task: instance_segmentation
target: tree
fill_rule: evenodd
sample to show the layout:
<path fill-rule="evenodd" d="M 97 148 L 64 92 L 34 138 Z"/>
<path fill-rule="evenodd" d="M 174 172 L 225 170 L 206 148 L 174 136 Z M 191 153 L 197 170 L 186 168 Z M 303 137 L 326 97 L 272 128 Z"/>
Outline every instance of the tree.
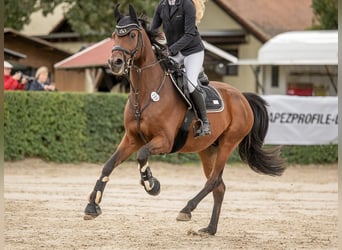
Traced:
<path fill-rule="evenodd" d="M 20 1 L 10 0 L 4 0 L 5 16 L 4 21 L 5 27 L 9 27 L 17 30 L 21 30 L 25 24 L 29 24 L 31 14 L 36 11 L 41 10 L 45 16 L 53 11 L 59 4 L 64 3 L 66 7 L 64 9 L 66 18 L 74 31 L 78 33 L 82 36 L 88 39 L 97 39 L 110 36 L 114 29 L 115 25 L 115 21 L 113 15 L 113 9 L 114 5 L 120 2 L 120 9 L 123 13 L 127 13 L 128 9 L 128 4 L 132 4 L 136 10 L 138 14 L 142 14 L 152 17 L 154 9 L 159 0 L 107 0 L 86 0 L 24 0 Z"/>
<path fill-rule="evenodd" d="M 312 0 L 312 5 L 313 11 L 319 23 L 319 24 L 313 26 L 313 29 L 338 29 L 338 0 Z"/>
<path fill-rule="evenodd" d="M 97 39 L 100 37 L 109 37 L 114 30 L 115 24 L 115 20 L 113 14 L 113 8 L 115 4 L 119 1 L 114 1 L 115 3 L 111 0 L 101 0 L 103 1 L 93 0 L 89 1 L 79 0 L 78 1 L 70 0 L 70 4 L 73 6 L 65 13 L 65 16 L 72 27 L 74 31 L 80 34 L 89 38 L 93 38 Z M 136 8 L 137 13 L 146 15 L 151 16 L 153 12 L 155 4 L 157 3 L 156 0 L 149 0 L 145 1 L 137 0 L 134 1 L 130 0 L 121 1 L 120 9 L 124 13 L 128 11 L 128 3 L 132 4 Z M 43 0 L 48 2 L 50 0 Z"/>
<path fill-rule="evenodd" d="M 30 21 L 30 15 L 38 9 L 36 5 L 36 0 L 24 0 L 20 1 L 6 0 L 4 2 L 4 26 L 7 27 L 12 28 L 16 30 L 21 30 L 24 25 L 29 23 Z"/>

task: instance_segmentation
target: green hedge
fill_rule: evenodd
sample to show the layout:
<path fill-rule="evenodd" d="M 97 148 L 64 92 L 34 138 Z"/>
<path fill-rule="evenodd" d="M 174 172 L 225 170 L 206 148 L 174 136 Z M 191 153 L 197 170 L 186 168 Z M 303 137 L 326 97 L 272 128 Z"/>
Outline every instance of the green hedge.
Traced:
<path fill-rule="evenodd" d="M 101 162 L 105 160 L 112 154 L 119 143 L 124 130 L 123 125 L 123 111 L 125 103 L 127 99 L 127 95 L 88 94 L 62 93 L 56 92 L 5 92 L 4 116 L 5 120 L 4 125 L 5 132 L 4 137 L 5 145 L 4 149 L 5 161 L 22 159 L 26 157 L 37 157 L 51 161 L 60 162 Z"/>
<path fill-rule="evenodd" d="M 119 143 L 124 132 L 123 121 L 123 111 L 128 96 L 124 94 L 100 93 L 93 94 L 50 92 L 31 92 L 18 91 L 14 92 L 5 92 L 4 111 L 4 151 L 5 161 L 19 160 L 28 157 L 38 157 L 48 161 L 59 162 L 87 162 L 102 163 L 106 161 L 115 150 Z M 283 146 L 281 155 L 290 163 L 308 164 L 313 163 L 336 163 L 338 158 L 337 153 L 337 145 L 327 145 L 323 146 Z M 165 156 L 153 156 L 151 160 L 158 160 L 179 163 L 199 161 L 197 154 L 173 154 Z M 235 151 L 228 162 L 238 162 L 239 158 Z"/>

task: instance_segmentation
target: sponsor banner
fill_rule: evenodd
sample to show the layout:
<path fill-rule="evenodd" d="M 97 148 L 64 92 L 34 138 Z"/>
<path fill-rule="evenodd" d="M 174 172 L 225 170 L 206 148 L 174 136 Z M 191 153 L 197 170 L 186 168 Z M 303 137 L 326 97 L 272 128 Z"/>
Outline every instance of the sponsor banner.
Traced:
<path fill-rule="evenodd" d="M 309 145 L 332 144 L 338 144 L 338 98 L 330 96 L 328 97 L 308 97 L 281 95 L 265 95 L 261 97 L 266 100 L 269 105 L 269 128 L 265 140 L 265 144 L 292 145 Z"/>

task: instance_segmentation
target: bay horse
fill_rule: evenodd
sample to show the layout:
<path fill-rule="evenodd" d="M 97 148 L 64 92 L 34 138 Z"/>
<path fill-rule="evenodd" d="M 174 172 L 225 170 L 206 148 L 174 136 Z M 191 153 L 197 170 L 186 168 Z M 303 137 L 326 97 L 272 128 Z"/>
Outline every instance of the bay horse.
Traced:
<path fill-rule="evenodd" d="M 162 66 L 161 61 L 157 58 L 153 44 L 158 44 L 156 32 L 148 29 L 146 19 L 138 17 L 133 7 L 129 5 L 129 15 L 124 16 L 118 11 L 118 4 L 113 11 L 117 24 L 112 36 L 114 44 L 108 64 L 115 75 L 125 75 L 129 78 L 130 86 L 130 92 L 124 113 L 124 121 L 125 133 L 117 149 L 105 164 L 101 174 L 88 198 L 88 203 L 85 209 L 84 220 L 95 219 L 101 212 L 100 204 L 106 184 L 113 170 L 137 151 L 137 160 L 141 177 L 141 184 L 150 195 L 158 195 L 160 190 L 160 183 L 152 174 L 148 161 L 149 155 L 166 154 L 171 152 L 178 131 L 182 123 L 188 107 L 172 82 L 170 75 Z M 223 170 L 229 157 L 235 148 L 237 148 L 241 159 L 249 165 L 256 172 L 273 176 L 281 175 L 285 169 L 279 148 L 263 149 L 263 143 L 268 127 L 268 121 L 267 103 L 258 95 L 251 93 L 243 93 L 226 83 L 211 81 L 210 85 L 219 92 L 224 104 L 223 110 L 219 112 L 207 113 L 211 126 L 211 135 L 194 138 L 194 131 L 190 130 L 184 146 L 177 152 L 188 153 L 198 152 L 207 181 L 197 195 L 187 202 L 186 206 L 180 211 L 177 217 L 177 221 L 189 221 L 192 213 L 202 199 L 212 192 L 214 200 L 214 204 L 210 221 L 208 226 L 199 230 L 201 233 L 213 235 L 217 232 L 217 227 L 225 191 L 225 185 L 222 179 Z"/>

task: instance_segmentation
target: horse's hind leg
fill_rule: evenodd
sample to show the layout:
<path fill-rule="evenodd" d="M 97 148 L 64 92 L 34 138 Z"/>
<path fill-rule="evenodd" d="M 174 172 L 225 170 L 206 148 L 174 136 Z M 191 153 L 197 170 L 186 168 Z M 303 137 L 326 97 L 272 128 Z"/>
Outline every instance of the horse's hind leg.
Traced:
<path fill-rule="evenodd" d="M 212 212 L 212 214 L 209 225 L 205 228 L 198 230 L 201 232 L 207 233 L 213 235 L 216 233 L 221 210 L 221 208 L 226 188 L 224 183 L 222 179 L 221 179 L 220 183 L 217 187 L 213 189 L 214 205 Z"/>
<path fill-rule="evenodd" d="M 214 200 L 214 204 L 212 212 L 212 214 L 209 225 L 205 228 L 198 230 L 201 232 L 207 233 L 213 235 L 216 233 L 221 210 L 222 203 L 223 201 L 226 188 L 224 183 L 222 179 L 223 170 L 223 168 L 218 177 L 218 180 L 216 186 L 212 191 Z M 211 176 L 213 170 L 212 167 L 215 167 L 210 164 L 214 159 L 216 163 L 217 154 L 213 155 L 212 153 L 208 152 L 204 152 L 200 155 L 203 163 L 206 163 L 206 165 L 203 165 L 204 172 L 207 179 Z M 211 159 L 210 163 L 207 159 Z"/>
<path fill-rule="evenodd" d="M 222 179 L 222 172 L 216 182 L 214 188 L 212 188 L 206 184 L 205 188 L 201 190 L 201 192 L 194 198 L 187 203 L 186 207 L 182 209 L 177 218 L 177 220 L 182 221 L 190 220 L 191 216 L 191 212 L 196 208 L 198 204 L 209 192 L 213 191 L 214 202 L 214 206 L 212 212 L 212 214 L 209 225 L 205 228 L 200 229 L 199 231 L 205 233 L 212 235 L 215 235 L 217 231 L 217 227 L 218 223 L 225 191 L 225 185 Z"/>
<path fill-rule="evenodd" d="M 181 210 L 177 217 L 178 222 L 179 221 L 187 221 L 191 220 L 191 212 L 196 208 L 198 204 L 207 194 L 213 190 L 215 183 L 212 183 L 207 181 L 207 182 L 204 187 L 194 198 L 189 201 L 188 202 L 186 206 Z M 215 164 L 217 153 L 217 147 L 213 146 L 212 146 L 205 150 L 200 153 L 199 153 L 202 163 L 205 174 L 207 178 L 208 179 L 211 172 Z"/>
<path fill-rule="evenodd" d="M 205 174 L 207 178 L 207 181 L 204 187 L 194 198 L 190 200 L 187 204 L 180 212 L 176 220 L 190 220 L 191 216 L 191 212 L 195 209 L 201 200 L 209 193 L 213 190 L 214 204 L 211 219 L 209 225 L 205 228 L 201 229 L 200 231 L 211 235 L 215 234 L 217 230 L 217 226 L 219 218 L 225 191 L 225 184 L 223 183 L 222 176 L 224 167 L 227 160 L 232 151 L 236 146 L 234 143 L 228 142 L 224 143 L 221 139 L 218 149 L 214 151 L 210 148 L 204 151 L 200 152 L 200 156 L 202 161 Z"/>

